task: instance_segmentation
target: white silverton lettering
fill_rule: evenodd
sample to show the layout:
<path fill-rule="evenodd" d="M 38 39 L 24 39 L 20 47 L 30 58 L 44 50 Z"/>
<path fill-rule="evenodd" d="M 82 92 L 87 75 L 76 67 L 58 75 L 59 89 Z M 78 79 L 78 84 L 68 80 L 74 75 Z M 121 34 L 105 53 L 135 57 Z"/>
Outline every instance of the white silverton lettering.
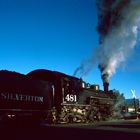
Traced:
<path fill-rule="evenodd" d="M 43 97 L 42 96 L 38 96 L 26 95 L 15 93 L 0 93 L 0 100 L 9 100 L 20 101 L 24 101 L 39 102 L 43 102 Z"/>

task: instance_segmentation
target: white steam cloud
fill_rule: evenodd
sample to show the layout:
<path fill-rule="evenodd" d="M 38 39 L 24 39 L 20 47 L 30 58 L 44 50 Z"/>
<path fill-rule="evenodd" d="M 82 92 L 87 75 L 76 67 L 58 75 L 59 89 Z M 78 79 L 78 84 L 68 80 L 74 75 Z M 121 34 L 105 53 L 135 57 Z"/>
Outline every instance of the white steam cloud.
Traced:
<path fill-rule="evenodd" d="M 122 9 L 118 9 L 119 17 L 114 17 L 114 15 L 110 16 L 110 24 L 107 30 L 108 30 L 106 34 L 104 36 L 101 32 L 101 39 L 100 37 L 102 43 L 100 44 L 99 57 L 99 61 L 101 69 L 102 76 L 105 75 L 109 75 L 104 79 L 102 80 L 108 81 L 110 78 L 115 72 L 121 63 L 125 61 L 136 44 L 138 32 L 138 29 L 140 25 L 140 1 L 136 0 L 132 0 L 126 2 Z M 115 8 L 114 6 L 115 4 L 117 8 L 117 4 L 122 5 L 122 1 L 124 0 L 116 0 L 112 5 L 111 9 L 112 7 Z M 112 18 L 115 23 L 111 23 L 111 20 Z M 113 8 L 110 12 L 113 13 L 113 9 L 114 10 Z"/>
<path fill-rule="evenodd" d="M 96 59 L 99 64 L 99 68 L 101 72 L 103 82 L 108 82 L 113 74 L 114 74 L 116 70 L 120 65 L 123 61 L 124 63 L 136 45 L 137 42 L 138 32 L 140 25 L 140 0 L 96 0 L 98 15 L 98 21 L 97 30 L 100 36 L 99 41 L 99 46 L 96 52 L 96 57 L 97 55 L 98 60 Z M 86 63 L 82 66 L 84 67 L 85 64 L 86 67 Z M 95 64 L 95 61 L 92 62 Z M 92 60 L 95 58 L 91 59 Z"/>

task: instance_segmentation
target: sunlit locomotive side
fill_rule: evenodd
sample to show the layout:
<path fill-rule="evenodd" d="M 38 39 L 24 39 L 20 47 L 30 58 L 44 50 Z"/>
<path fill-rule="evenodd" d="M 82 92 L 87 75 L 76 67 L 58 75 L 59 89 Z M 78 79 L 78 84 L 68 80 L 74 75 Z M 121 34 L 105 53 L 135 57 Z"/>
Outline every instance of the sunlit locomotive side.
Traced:
<path fill-rule="evenodd" d="M 39 80 L 48 81 L 52 84 L 53 88 L 53 92 L 52 109 L 50 115 L 50 117 L 48 117 L 48 121 L 52 123 L 63 123 L 84 122 L 93 122 L 97 120 L 105 120 L 110 117 L 111 117 L 112 113 L 112 108 L 115 104 L 116 98 L 112 91 L 108 91 L 108 83 L 104 83 L 104 91 L 100 90 L 99 86 L 97 85 L 90 85 L 86 83 L 81 79 L 71 76 L 58 72 L 46 70 L 36 70 L 34 71 L 33 71 L 26 76 L 28 76 L 33 79 Z"/>

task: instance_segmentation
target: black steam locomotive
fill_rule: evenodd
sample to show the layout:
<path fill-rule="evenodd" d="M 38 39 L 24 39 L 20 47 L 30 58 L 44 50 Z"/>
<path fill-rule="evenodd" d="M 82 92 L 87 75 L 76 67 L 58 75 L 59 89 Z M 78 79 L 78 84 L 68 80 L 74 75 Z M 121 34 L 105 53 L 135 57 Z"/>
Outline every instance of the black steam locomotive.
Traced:
<path fill-rule="evenodd" d="M 112 116 L 112 109 L 116 101 L 116 96 L 112 91 L 108 91 L 108 83 L 104 83 L 104 91 L 100 90 L 98 85 L 91 85 L 87 84 L 78 78 L 54 71 L 39 69 L 41 70 L 35 70 L 25 75 L 19 73 L 2 70 L 0 72 L 0 119 L 1 121 L 6 118 L 11 119 L 23 117 L 40 120 L 45 120 L 49 123 L 62 123 L 85 122 L 93 122 L 97 120 L 105 120 Z"/>

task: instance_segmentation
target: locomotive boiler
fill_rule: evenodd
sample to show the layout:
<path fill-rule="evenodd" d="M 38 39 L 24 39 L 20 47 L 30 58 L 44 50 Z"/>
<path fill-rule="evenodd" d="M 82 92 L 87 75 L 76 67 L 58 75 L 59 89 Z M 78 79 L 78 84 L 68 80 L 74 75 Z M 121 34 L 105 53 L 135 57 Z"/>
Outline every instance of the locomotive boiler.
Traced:
<path fill-rule="evenodd" d="M 22 116 L 29 116 L 32 118 L 36 118 L 40 120 L 45 120 L 49 123 L 62 123 L 85 122 L 92 122 L 101 120 L 105 120 L 110 117 L 111 117 L 112 113 L 112 108 L 116 102 L 116 98 L 112 91 L 108 91 L 108 84 L 104 84 L 106 91 L 101 91 L 98 85 L 90 85 L 86 83 L 81 79 L 62 73 L 55 71 L 41 69 L 39 70 L 35 70 L 25 75 L 18 73 L 4 70 L 0 71 L 0 121 L 7 116 L 11 118 Z"/>

